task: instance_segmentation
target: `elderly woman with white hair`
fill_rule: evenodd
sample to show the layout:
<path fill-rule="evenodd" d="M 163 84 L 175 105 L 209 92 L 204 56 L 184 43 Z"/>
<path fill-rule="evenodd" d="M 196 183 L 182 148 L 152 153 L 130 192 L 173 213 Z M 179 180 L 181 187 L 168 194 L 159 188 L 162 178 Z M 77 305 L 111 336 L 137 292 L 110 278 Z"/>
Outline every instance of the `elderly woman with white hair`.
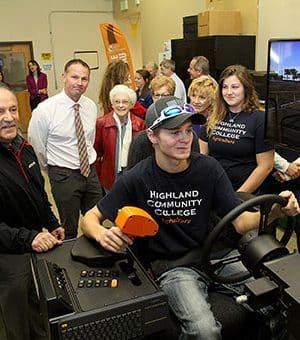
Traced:
<path fill-rule="evenodd" d="M 96 124 L 96 134 L 94 146 L 97 153 L 96 166 L 97 171 L 100 182 L 105 192 L 109 191 L 116 180 L 122 173 L 123 170 L 127 165 L 128 152 L 130 144 L 132 140 L 138 132 L 146 128 L 144 120 L 131 113 L 130 110 L 134 105 L 136 101 L 136 92 L 125 85 L 120 84 L 113 87 L 109 94 L 113 110 L 110 112 L 98 118 Z"/>

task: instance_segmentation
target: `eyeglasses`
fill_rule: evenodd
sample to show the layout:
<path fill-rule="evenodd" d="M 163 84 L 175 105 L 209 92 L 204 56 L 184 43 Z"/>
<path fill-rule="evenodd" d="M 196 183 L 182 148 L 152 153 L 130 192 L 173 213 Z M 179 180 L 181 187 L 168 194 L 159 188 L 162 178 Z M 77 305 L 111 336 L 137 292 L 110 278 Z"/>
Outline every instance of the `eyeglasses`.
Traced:
<path fill-rule="evenodd" d="M 155 93 L 157 94 L 153 94 L 153 97 L 157 99 L 159 99 L 165 97 L 170 96 L 170 94 L 163 94 Z"/>
<path fill-rule="evenodd" d="M 113 100 L 113 104 L 118 105 L 123 104 L 124 105 L 128 105 L 129 103 L 129 101 L 127 100 L 120 100 L 116 99 L 118 100 Z"/>
<path fill-rule="evenodd" d="M 150 127 L 150 129 L 156 128 L 157 127 L 162 124 L 163 121 L 169 118 L 174 117 L 186 112 L 193 113 L 195 113 L 195 111 L 192 105 L 188 104 L 184 104 L 183 107 L 182 107 L 178 105 L 174 105 L 167 107 L 166 108 L 162 110 L 160 115 L 153 123 Z"/>

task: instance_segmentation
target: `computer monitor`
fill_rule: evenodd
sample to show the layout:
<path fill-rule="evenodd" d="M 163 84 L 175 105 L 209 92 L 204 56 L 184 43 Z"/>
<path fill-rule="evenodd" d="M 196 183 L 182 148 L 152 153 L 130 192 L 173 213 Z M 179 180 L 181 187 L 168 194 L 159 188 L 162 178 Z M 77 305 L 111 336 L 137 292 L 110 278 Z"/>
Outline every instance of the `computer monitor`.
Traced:
<path fill-rule="evenodd" d="M 275 147 L 290 149 L 299 155 L 300 151 L 300 38 L 298 39 L 273 39 L 269 40 L 268 47 L 267 87 L 266 106 L 266 114 L 265 135 L 267 140 L 275 143 Z"/>

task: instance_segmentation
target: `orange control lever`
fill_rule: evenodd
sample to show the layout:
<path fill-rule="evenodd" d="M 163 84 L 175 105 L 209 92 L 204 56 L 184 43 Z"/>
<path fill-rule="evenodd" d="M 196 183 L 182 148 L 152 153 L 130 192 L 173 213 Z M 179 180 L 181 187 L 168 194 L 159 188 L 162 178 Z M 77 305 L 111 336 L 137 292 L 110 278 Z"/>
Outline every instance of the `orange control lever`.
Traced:
<path fill-rule="evenodd" d="M 155 235 L 158 231 L 159 227 L 155 220 L 144 210 L 136 207 L 126 206 L 119 210 L 118 214 L 115 220 L 115 224 L 119 227 L 122 232 L 130 236 L 138 237 L 151 236 Z"/>

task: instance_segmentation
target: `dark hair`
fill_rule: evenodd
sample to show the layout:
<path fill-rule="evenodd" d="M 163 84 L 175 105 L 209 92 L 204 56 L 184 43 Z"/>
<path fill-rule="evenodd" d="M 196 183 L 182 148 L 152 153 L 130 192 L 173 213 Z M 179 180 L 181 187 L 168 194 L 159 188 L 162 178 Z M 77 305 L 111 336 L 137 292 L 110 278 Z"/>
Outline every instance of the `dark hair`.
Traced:
<path fill-rule="evenodd" d="M 2 78 L 0 82 L 4 82 L 4 75 L 1 69 L 0 71 L 0 75 L 1 73 Z"/>
<path fill-rule="evenodd" d="M 116 85 L 123 84 L 127 82 L 129 77 L 129 65 L 122 60 L 114 60 L 108 64 L 105 72 L 103 77 L 102 84 L 100 89 L 99 98 L 99 102 L 103 110 L 103 114 L 109 113 L 112 109 L 109 97 L 110 90 Z"/>
<path fill-rule="evenodd" d="M 35 65 L 37 66 L 37 70 L 38 76 L 41 72 L 41 70 L 39 65 L 37 61 L 32 59 L 33 60 L 29 60 L 27 64 L 29 71 L 30 74 L 33 75 L 33 72 L 30 70 L 29 65 L 30 63 Z"/>
<path fill-rule="evenodd" d="M 90 73 L 90 68 L 88 64 L 82 60 L 80 59 L 73 59 L 69 61 L 65 64 L 64 69 L 64 73 L 66 73 L 67 72 L 69 67 L 74 64 L 80 64 L 84 67 L 88 69 Z"/>
<path fill-rule="evenodd" d="M 145 83 L 142 89 L 141 90 L 140 96 L 143 97 L 144 97 L 146 93 L 149 89 L 150 79 L 151 77 L 150 72 L 144 69 L 139 69 L 135 71 L 142 77 Z"/>

